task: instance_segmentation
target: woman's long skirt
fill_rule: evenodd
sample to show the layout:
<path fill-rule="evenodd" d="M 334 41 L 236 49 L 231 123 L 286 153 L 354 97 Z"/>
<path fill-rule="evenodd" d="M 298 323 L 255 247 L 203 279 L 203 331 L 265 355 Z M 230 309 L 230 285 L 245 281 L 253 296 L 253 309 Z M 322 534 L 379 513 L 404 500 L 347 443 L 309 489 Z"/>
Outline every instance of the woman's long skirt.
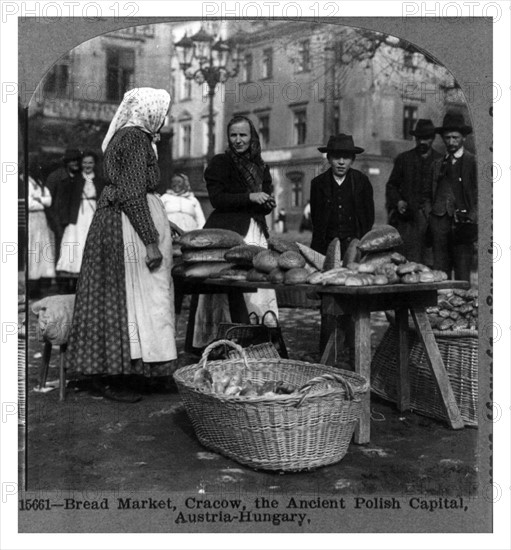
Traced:
<path fill-rule="evenodd" d="M 199 295 L 194 329 L 193 346 L 197 348 L 201 348 L 207 345 L 216 338 L 219 323 L 224 322 L 231 322 L 228 298 L 225 294 Z M 273 289 L 260 289 L 254 293 L 244 293 L 244 297 L 247 308 L 249 314 L 255 311 L 260 321 L 267 310 L 273 310 L 278 318 L 278 308 L 276 294 Z M 267 241 L 256 222 L 252 218 L 248 232 L 244 239 L 246 243 L 267 247 Z"/>
<path fill-rule="evenodd" d="M 146 284 L 151 285 L 152 293 L 159 289 L 161 302 L 166 304 L 166 318 L 159 314 L 156 324 L 146 328 L 147 319 L 137 308 L 143 301 L 143 297 L 134 298 L 137 277 L 151 279 L 154 275 L 145 266 L 145 246 L 140 252 L 140 243 L 132 238 L 125 245 L 123 237 L 123 215 L 118 207 L 105 207 L 97 210 L 88 233 L 77 289 L 74 314 L 68 342 L 66 357 L 67 367 L 70 374 L 106 374 L 110 375 L 127 374 L 140 374 L 140 362 L 131 364 L 132 342 L 134 351 L 139 347 L 142 351 L 146 346 L 144 340 L 147 331 L 165 329 L 163 333 L 155 333 L 151 340 L 159 339 L 173 342 L 167 345 L 167 354 L 163 357 L 159 349 L 157 356 L 166 361 L 175 358 L 173 297 L 170 291 L 170 299 L 166 293 L 170 287 L 170 276 L 167 285 L 140 282 L 137 293 Z M 154 216 L 154 198 L 161 203 L 157 197 L 148 194 L 148 202 L 163 246 L 158 245 L 164 258 L 171 258 L 170 229 L 166 217 Z M 162 273 L 168 273 L 170 260 L 164 260 L 155 274 L 158 280 L 162 280 Z M 126 257 L 137 253 L 138 269 L 126 266 Z M 128 298 L 127 281 L 132 282 Z M 136 319 L 145 323 L 141 333 L 137 326 L 143 324 Z M 154 303 L 155 297 L 151 293 L 150 300 Z"/>

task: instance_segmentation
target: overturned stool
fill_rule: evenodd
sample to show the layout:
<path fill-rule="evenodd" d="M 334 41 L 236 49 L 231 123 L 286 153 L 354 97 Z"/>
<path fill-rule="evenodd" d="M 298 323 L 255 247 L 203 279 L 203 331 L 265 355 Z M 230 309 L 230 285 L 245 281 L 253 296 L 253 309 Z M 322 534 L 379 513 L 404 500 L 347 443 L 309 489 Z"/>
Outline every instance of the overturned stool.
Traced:
<path fill-rule="evenodd" d="M 67 342 L 72 321 L 75 299 L 74 293 L 67 295 L 62 295 L 50 296 L 36 302 L 32 305 L 32 312 L 38 316 L 38 337 L 39 341 L 44 342 L 44 347 L 39 375 L 39 387 L 41 390 L 46 387 L 48 373 L 52 350 L 54 346 L 58 345 L 60 353 L 59 358 L 59 400 L 63 401 L 65 398 L 66 381 L 65 370 L 65 354 L 67 347 Z"/>

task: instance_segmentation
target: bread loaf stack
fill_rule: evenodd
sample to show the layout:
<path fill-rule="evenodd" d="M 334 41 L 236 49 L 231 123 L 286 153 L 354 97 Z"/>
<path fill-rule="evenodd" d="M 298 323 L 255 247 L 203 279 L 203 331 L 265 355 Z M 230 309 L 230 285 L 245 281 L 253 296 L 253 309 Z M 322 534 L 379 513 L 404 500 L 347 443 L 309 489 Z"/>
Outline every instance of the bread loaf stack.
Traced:
<path fill-rule="evenodd" d="M 209 278 L 216 277 L 223 269 L 232 268 L 234 264 L 227 262 L 225 258 L 225 252 L 235 246 L 244 244 L 243 237 L 237 233 L 229 230 L 219 229 L 201 229 L 191 231 L 183 234 L 179 239 L 182 255 L 182 264 L 176 267 L 173 273 L 186 277 Z"/>

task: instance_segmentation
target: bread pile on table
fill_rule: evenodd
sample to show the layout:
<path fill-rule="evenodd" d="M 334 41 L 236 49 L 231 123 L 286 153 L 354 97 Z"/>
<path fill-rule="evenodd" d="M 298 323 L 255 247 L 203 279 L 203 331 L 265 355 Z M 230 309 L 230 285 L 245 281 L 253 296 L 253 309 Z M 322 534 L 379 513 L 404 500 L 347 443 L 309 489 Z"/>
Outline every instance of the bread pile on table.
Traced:
<path fill-rule="evenodd" d="M 359 240 L 354 238 L 342 258 L 339 238 L 330 243 L 325 256 L 306 246 L 276 237 L 270 237 L 267 249 L 254 245 L 246 244 L 241 236 L 229 230 L 211 229 L 197 230 L 184 234 L 180 239 L 184 268 L 178 273 L 186 277 L 214 277 L 242 281 L 280 283 L 288 285 L 309 284 L 359 286 L 426 283 L 443 281 L 448 278 L 444 272 L 431 269 L 425 265 L 409 261 L 395 249 L 402 244 L 401 236 L 393 226 L 383 225 L 370 231 Z"/>
<path fill-rule="evenodd" d="M 234 266 L 225 259 L 225 252 L 233 247 L 244 243 L 243 237 L 234 231 L 219 229 L 203 229 L 201 230 L 194 230 L 183 234 L 177 242 L 181 250 L 181 256 L 182 262 L 174 267 L 173 271 L 173 275 L 178 275 L 186 278 L 190 277 L 199 278 L 210 278 L 218 276 L 219 272 Z"/>

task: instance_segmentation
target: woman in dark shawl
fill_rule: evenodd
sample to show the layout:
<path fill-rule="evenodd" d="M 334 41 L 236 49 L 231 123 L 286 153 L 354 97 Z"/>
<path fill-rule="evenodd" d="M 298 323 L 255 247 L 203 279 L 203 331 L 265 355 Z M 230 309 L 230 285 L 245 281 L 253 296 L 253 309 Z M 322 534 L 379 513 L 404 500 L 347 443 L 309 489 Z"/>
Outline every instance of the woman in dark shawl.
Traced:
<path fill-rule="evenodd" d="M 213 156 L 204 173 L 210 201 L 214 209 L 205 224 L 204 228 L 217 228 L 233 230 L 243 236 L 246 243 L 267 247 L 268 229 L 266 218 L 276 205 L 272 194 L 272 180 L 269 169 L 262 159 L 259 137 L 250 119 L 242 116 L 236 116 L 228 123 L 227 130 L 228 147 L 224 153 Z M 230 320 L 229 308 L 226 295 L 200 296 L 196 317 L 193 346 L 200 349 L 208 344 L 216 335 L 218 323 Z M 257 293 L 245 294 L 245 301 L 249 313 L 254 312 L 260 317 L 268 310 L 278 311 L 274 290 L 260 289 Z"/>

